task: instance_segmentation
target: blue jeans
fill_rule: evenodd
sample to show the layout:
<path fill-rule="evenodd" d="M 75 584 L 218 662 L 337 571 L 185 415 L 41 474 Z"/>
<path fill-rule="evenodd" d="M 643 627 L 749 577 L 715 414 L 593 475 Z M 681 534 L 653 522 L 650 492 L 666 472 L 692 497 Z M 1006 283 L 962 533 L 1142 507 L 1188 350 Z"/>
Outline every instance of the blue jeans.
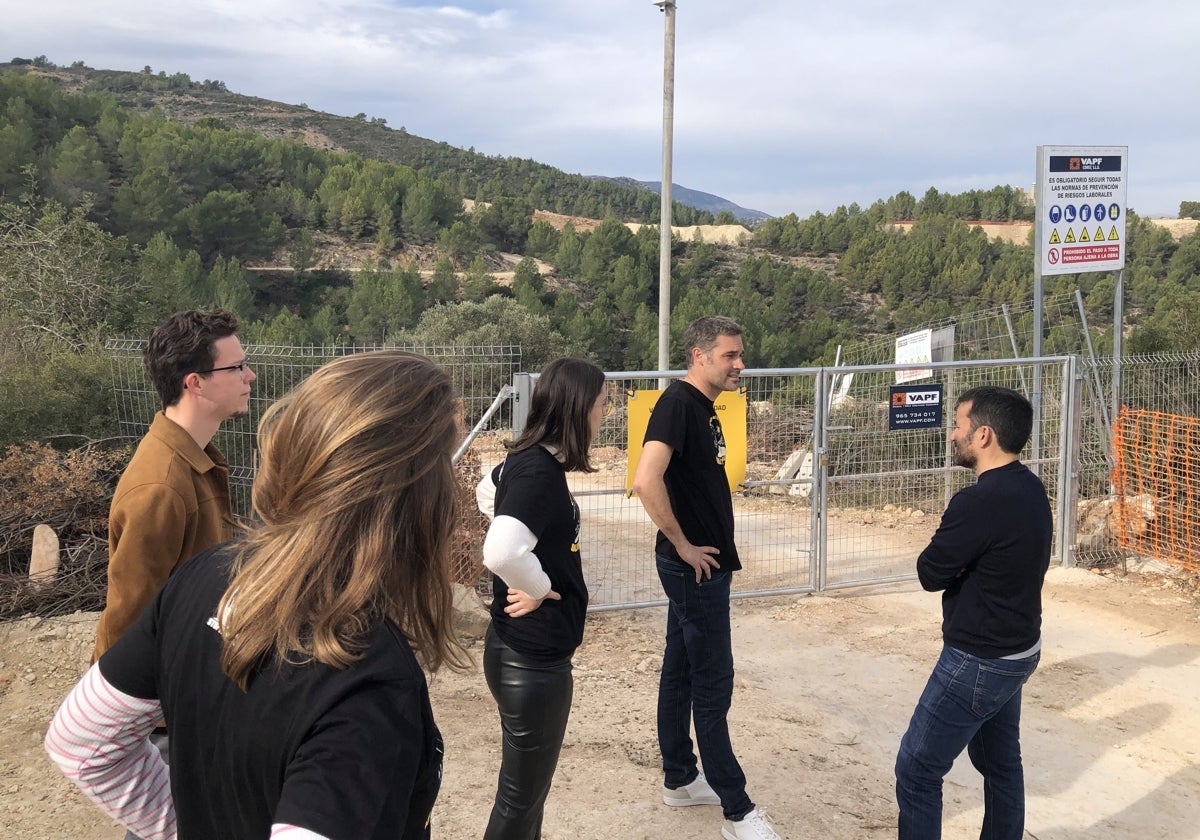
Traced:
<path fill-rule="evenodd" d="M 707 781 L 720 798 L 725 818 L 738 820 L 755 807 L 745 792 L 746 780 L 730 744 L 727 717 L 732 698 L 734 669 L 731 644 L 730 609 L 731 573 L 714 571 L 711 577 L 696 583 L 694 570 L 672 559 L 656 554 L 657 571 L 668 601 L 666 636 L 658 700 L 657 725 L 666 786 L 675 789 L 696 779 L 698 768 L 690 733 L 694 717 L 696 737 Z"/>
<path fill-rule="evenodd" d="M 980 840 L 1020 840 L 1024 831 L 1025 805 L 1024 783 L 1019 736 L 1022 686 L 1036 669 L 1040 653 L 1021 660 L 984 659 L 947 646 L 943 649 L 922 694 L 900 746 L 895 766 L 899 840 L 939 840 L 941 834 L 943 779 L 965 746 L 972 763 L 984 779 L 984 814 Z"/>

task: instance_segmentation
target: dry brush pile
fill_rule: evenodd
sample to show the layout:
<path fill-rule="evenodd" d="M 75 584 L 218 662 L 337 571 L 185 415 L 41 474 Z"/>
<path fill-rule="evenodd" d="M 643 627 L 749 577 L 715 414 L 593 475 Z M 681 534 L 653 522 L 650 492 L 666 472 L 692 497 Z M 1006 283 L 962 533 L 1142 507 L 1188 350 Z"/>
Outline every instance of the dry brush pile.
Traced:
<path fill-rule="evenodd" d="M 0 572 L 0 621 L 30 615 L 47 616 L 102 609 L 105 600 L 107 557 L 107 516 L 116 482 L 131 453 L 127 449 L 113 450 L 91 442 L 76 449 L 62 450 L 39 442 L 10 447 L 0 459 Z M 479 457 L 474 451 L 468 451 L 457 466 L 459 516 L 455 535 L 452 570 L 455 581 L 468 587 L 480 584 L 482 542 L 488 522 L 476 507 L 474 489 L 480 478 Z M 59 569 L 53 579 L 29 580 L 29 571 L 34 530 L 40 524 L 51 526 L 59 540 Z"/>
<path fill-rule="evenodd" d="M 107 555 L 107 514 L 115 484 L 130 452 L 124 449 L 112 450 L 92 442 L 65 451 L 40 442 L 9 447 L 0 461 L 0 496 L 5 500 L 0 510 L 0 621 L 29 614 L 45 616 L 102 608 L 105 595 Z M 28 574 L 34 529 L 41 523 L 50 526 L 58 536 L 60 551 L 59 571 L 53 579 L 30 581 Z"/>

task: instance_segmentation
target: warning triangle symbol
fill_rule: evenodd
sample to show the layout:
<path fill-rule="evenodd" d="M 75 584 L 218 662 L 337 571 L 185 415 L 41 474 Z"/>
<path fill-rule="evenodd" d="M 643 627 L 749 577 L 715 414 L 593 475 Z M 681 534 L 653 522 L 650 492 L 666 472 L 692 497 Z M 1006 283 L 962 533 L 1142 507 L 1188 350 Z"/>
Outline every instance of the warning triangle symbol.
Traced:
<path fill-rule="evenodd" d="M 1115 241 L 1119 240 L 1118 233 L 1114 225 L 1110 231 L 1108 238 L 1109 241 Z"/>
<path fill-rule="evenodd" d="M 1069 228 L 1066 234 L 1064 241 L 1066 243 L 1072 243 L 1076 242 L 1076 238 L 1074 233 L 1073 228 Z"/>
<path fill-rule="evenodd" d="M 1101 226 L 1098 225 L 1097 229 L 1094 236 L 1094 240 L 1098 242 L 1104 241 L 1104 234 Z"/>
<path fill-rule="evenodd" d="M 1049 244 L 1060 244 L 1061 240 L 1058 233 L 1057 228 L 1054 228 L 1049 239 Z"/>
<path fill-rule="evenodd" d="M 1081 230 L 1081 233 L 1079 239 L 1080 242 L 1087 242 L 1091 241 L 1087 228 L 1086 227 Z"/>

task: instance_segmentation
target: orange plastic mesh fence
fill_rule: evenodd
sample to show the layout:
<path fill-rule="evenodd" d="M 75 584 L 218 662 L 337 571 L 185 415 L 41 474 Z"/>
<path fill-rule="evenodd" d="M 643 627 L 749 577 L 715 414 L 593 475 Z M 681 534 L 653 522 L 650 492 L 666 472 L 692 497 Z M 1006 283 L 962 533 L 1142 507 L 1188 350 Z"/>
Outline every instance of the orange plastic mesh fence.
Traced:
<path fill-rule="evenodd" d="M 1142 555 L 1167 561 L 1190 571 L 1200 570 L 1200 418 L 1122 407 L 1113 431 L 1115 456 L 1114 481 L 1116 492 L 1116 538 L 1122 547 Z"/>

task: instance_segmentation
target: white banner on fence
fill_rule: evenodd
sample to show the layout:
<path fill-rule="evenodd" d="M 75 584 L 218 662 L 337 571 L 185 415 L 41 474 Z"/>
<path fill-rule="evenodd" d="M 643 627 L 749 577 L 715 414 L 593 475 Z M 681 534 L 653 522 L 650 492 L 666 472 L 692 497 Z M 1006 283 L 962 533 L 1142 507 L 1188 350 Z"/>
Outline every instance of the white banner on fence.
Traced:
<path fill-rule="evenodd" d="M 932 361 L 932 329 L 926 329 L 898 337 L 895 341 L 895 364 L 924 364 Z M 894 371 L 896 384 L 900 384 L 931 377 L 933 373 L 932 369 L 924 368 L 920 369 L 902 369 Z"/>

